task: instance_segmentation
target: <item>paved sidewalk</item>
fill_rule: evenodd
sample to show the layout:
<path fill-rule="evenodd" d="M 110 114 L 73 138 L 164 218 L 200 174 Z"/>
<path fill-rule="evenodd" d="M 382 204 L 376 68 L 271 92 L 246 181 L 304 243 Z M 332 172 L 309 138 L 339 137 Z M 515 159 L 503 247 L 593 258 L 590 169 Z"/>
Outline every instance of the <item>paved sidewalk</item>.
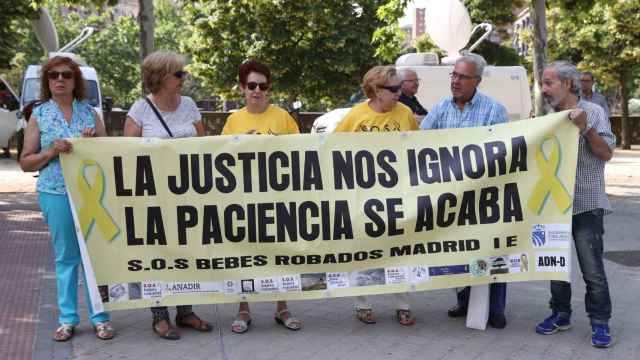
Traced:
<path fill-rule="evenodd" d="M 549 297 L 548 282 L 510 283 L 508 293 L 507 328 L 503 330 L 489 328 L 485 331 L 466 329 L 462 319 L 449 319 L 445 311 L 456 301 L 452 289 L 413 293 L 411 299 L 418 322 L 414 327 L 402 327 L 396 322 L 389 295 L 372 297 L 379 323 L 366 326 L 355 319 L 350 299 L 332 299 L 289 303 L 292 311 L 304 321 L 304 328 L 298 332 L 288 331 L 274 322 L 273 315 L 275 305 L 271 303 L 252 304 L 253 325 L 248 333 L 241 335 L 231 333 L 230 325 L 237 310 L 235 304 L 195 306 L 196 313 L 215 324 L 214 332 L 205 334 L 184 330 L 182 340 L 174 342 L 159 339 L 151 330 L 151 314 L 146 310 L 119 311 L 111 313 L 118 337 L 111 341 L 100 341 L 94 336 L 83 309 L 83 320 L 73 341 L 61 344 L 51 341 L 50 336 L 56 325 L 55 289 L 50 251 L 43 241 L 47 237 L 33 194 L 3 193 L 4 186 L 0 179 L 0 270 L 3 274 L 0 307 L 0 359 L 286 359 L 482 359 L 486 360 L 517 359 L 608 359 L 640 360 L 640 304 L 637 300 L 640 287 L 640 150 L 618 151 L 607 169 L 607 189 L 615 210 L 614 214 L 606 218 L 605 248 L 608 258 L 606 265 L 613 301 L 614 314 L 611 323 L 615 344 L 609 349 L 595 349 L 589 345 L 590 327 L 584 309 L 584 285 L 574 259 L 573 329 L 551 336 L 536 335 L 533 327 L 550 313 L 547 305 Z M 23 307 L 32 309 L 12 317 L 5 316 L 7 296 L 16 285 L 29 281 L 31 292 L 22 291 Z M 11 341 L 13 333 L 23 334 L 32 341 L 31 352 L 10 352 L 18 347 L 24 349 L 24 342 Z M 29 244 L 40 250 L 7 253 L 8 244 Z M 25 237 L 23 231 L 38 233 L 37 239 Z M 6 165 L 0 160 L 0 176 L 5 174 Z M 28 184 L 30 180 L 23 175 L 13 174 Z M 29 264 L 31 258 L 39 260 Z M 11 221 L 21 221 L 19 226 Z"/>

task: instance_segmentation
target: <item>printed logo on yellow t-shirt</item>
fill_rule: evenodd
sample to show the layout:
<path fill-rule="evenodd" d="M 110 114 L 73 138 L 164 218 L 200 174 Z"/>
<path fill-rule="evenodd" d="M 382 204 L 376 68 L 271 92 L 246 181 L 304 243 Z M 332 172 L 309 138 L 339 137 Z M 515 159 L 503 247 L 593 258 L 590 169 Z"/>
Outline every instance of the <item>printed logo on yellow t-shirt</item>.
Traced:
<path fill-rule="evenodd" d="M 379 125 L 373 124 L 371 125 L 364 123 L 359 124 L 359 131 L 364 132 L 384 132 L 401 131 L 401 127 L 399 122 L 393 120 L 386 123 L 381 128 Z"/>

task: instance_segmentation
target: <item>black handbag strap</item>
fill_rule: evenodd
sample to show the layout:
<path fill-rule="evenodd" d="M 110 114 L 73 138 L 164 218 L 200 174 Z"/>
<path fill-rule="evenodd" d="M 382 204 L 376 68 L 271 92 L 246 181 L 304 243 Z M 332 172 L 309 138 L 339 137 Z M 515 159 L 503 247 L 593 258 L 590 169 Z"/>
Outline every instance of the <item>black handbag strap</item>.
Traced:
<path fill-rule="evenodd" d="M 161 115 L 158 110 L 148 97 L 145 96 L 144 98 L 149 105 L 152 109 L 159 120 L 171 138 L 173 135 L 166 123 Z"/>

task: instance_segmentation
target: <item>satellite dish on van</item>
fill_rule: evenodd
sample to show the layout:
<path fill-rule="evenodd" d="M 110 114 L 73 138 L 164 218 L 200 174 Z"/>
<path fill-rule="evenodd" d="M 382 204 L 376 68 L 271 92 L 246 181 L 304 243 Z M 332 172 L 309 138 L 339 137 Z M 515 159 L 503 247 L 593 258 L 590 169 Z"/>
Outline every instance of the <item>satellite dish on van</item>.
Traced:
<path fill-rule="evenodd" d="M 41 8 L 38 10 L 39 14 L 38 18 L 32 21 L 32 26 L 36 36 L 41 45 L 47 53 L 50 52 L 56 52 L 59 48 L 59 42 L 58 35 L 50 15 L 45 8 Z"/>
<path fill-rule="evenodd" d="M 442 59 L 442 64 L 452 64 L 460 55 L 459 51 L 466 46 L 471 36 L 477 29 L 481 28 L 485 30 L 485 34 L 468 49 L 469 52 L 476 47 L 489 35 L 492 30 L 492 26 L 486 22 L 478 25 L 472 29 L 472 23 L 468 11 L 462 2 L 458 0 L 432 0 L 428 4 L 425 14 L 425 27 L 426 31 L 437 46 L 447 53 L 447 56 Z"/>

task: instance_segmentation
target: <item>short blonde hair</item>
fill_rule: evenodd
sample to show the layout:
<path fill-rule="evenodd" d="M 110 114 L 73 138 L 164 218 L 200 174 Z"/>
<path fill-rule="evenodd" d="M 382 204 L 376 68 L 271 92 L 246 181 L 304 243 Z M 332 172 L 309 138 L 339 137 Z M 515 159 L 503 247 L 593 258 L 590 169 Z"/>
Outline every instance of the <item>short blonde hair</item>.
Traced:
<path fill-rule="evenodd" d="M 396 67 L 390 66 L 375 66 L 366 73 L 363 78 L 362 88 L 367 98 L 371 99 L 375 97 L 375 91 L 377 86 L 381 86 L 385 84 L 391 78 L 397 75 Z"/>
<path fill-rule="evenodd" d="M 161 88 L 164 81 L 167 76 L 183 69 L 185 65 L 185 57 L 174 52 L 162 51 L 156 51 L 145 58 L 142 65 L 142 76 L 144 86 L 152 93 L 157 93 Z"/>

